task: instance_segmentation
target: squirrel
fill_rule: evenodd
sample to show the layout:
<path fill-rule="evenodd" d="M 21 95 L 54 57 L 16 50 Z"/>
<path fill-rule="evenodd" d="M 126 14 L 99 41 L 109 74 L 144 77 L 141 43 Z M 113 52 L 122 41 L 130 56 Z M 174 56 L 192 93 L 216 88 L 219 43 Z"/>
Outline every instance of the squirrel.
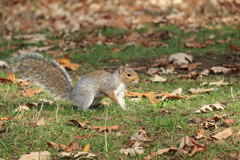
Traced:
<path fill-rule="evenodd" d="M 27 79 L 31 81 L 36 81 L 39 83 L 38 85 L 46 89 L 54 96 L 58 99 L 65 99 L 73 101 L 74 105 L 78 107 L 78 110 L 86 110 L 90 107 L 98 105 L 101 100 L 105 97 L 111 98 L 114 102 L 119 104 L 123 110 L 126 110 L 126 106 L 124 96 L 124 91 L 126 87 L 126 84 L 137 84 L 140 80 L 136 72 L 132 69 L 127 66 L 121 66 L 112 73 L 107 72 L 103 70 L 95 71 L 87 74 L 81 77 L 73 87 L 70 81 L 70 77 L 67 72 L 59 63 L 54 60 L 46 60 L 41 54 L 37 53 L 30 53 L 14 54 L 10 61 L 12 64 L 11 70 L 14 72 L 20 71 L 22 79 Z"/>

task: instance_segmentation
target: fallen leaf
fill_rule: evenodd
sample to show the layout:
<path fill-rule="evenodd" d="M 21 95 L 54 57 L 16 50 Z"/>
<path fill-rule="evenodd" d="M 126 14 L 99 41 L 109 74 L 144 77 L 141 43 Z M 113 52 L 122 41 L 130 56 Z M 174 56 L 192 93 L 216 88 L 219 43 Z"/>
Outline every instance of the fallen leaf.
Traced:
<path fill-rule="evenodd" d="M 164 67 L 168 65 L 168 60 L 165 58 L 159 58 L 161 59 L 157 59 L 153 62 L 155 63 L 150 66 L 154 68 L 155 67 L 161 67 L 159 66 Z"/>
<path fill-rule="evenodd" d="M 39 52 L 46 51 L 53 48 L 55 46 L 52 45 L 50 46 L 38 47 L 36 46 L 30 47 L 29 46 L 27 50 L 33 52 Z"/>
<path fill-rule="evenodd" d="M 168 62 L 171 62 L 176 65 L 187 64 L 191 63 L 193 60 L 193 56 L 191 55 L 189 55 L 185 53 L 176 53 L 178 54 L 174 54 L 170 55 L 168 60 L 170 61 Z"/>
<path fill-rule="evenodd" d="M 154 78 L 150 78 L 151 81 L 154 82 L 166 82 L 167 79 L 159 76 L 158 75 L 154 75 Z"/>
<path fill-rule="evenodd" d="M 213 136 L 211 137 L 216 139 L 219 140 L 225 139 L 232 135 L 233 131 L 231 128 L 228 128 L 220 132 Z"/>
<path fill-rule="evenodd" d="M 147 72 L 148 75 L 153 75 L 158 73 L 158 68 L 149 68 Z"/>
<path fill-rule="evenodd" d="M 19 160 L 50 160 L 51 158 L 50 152 L 46 151 L 41 151 L 39 152 L 30 152 L 32 153 L 22 155 Z"/>
<path fill-rule="evenodd" d="M 203 76 L 202 75 L 202 74 L 198 72 L 194 71 L 191 72 L 187 74 L 178 74 L 178 78 L 189 79 L 195 79 Z"/>
<path fill-rule="evenodd" d="M 90 148 L 90 144 L 89 143 L 84 147 L 83 152 L 88 152 Z"/>
<path fill-rule="evenodd" d="M 199 132 L 197 132 L 197 136 L 195 137 L 197 140 L 203 138 L 206 132 L 207 131 L 201 128 Z"/>
<path fill-rule="evenodd" d="M 200 62 L 195 62 L 197 63 L 185 64 L 181 64 L 180 67 L 182 68 L 186 68 L 190 71 L 196 69 L 197 66 L 202 65 L 204 64 Z"/>
<path fill-rule="evenodd" d="M 98 155 L 92 153 L 84 152 L 63 152 L 58 156 L 63 157 L 67 157 L 75 159 L 80 159 L 78 158 L 83 159 L 92 159 L 96 157 L 98 157 Z"/>
<path fill-rule="evenodd" d="M 42 126 L 46 125 L 46 123 L 44 119 L 44 117 L 42 118 L 37 122 L 36 121 L 36 126 Z"/>
<path fill-rule="evenodd" d="M 104 130 L 108 130 L 108 132 L 110 132 L 116 130 L 121 126 L 119 125 L 115 125 L 111 126 L 105 126 L 107 127 L 103 126 L 91 126 L 92 131 L 93 130 L 97 129 L 100 131 L 98 132 L 103 132 Z"/>
<path fill-rule="evenodd" d="M 192 88 L 188 90 L 193 94 L 197 94 L 202 93 L 211 92 L 217 90 L 216 88 L 210 88 L 206 89 L 204 88 L 200 88 L 194 89 L 196 88 Z"/>
<path fill-rule="evenodd" d="M 131 137 L 128 145 L 130 147 L 132 147 L 135 143 L 139 143 L 139 145 L 142 143 L 152 141 L 154 140 L 150 137 L 150 134 L 146 132 L 144 127 L 141 127 L 143 128 L 139 128 L 141 129 Z"/>
<path fill-rule="evenodd" d="M 181 41 L 182 43 L 193 42 L 194 42 L 197 36 L 198 35 L 193 35 L 193 36 L 183 41 Z"/>
<path fill-rule="evenodd" d="M 29 107 L 25 106 L 21 106 L 17 107 L 15 110 L 14 108 L 14 112 L 26 111 L 29 110 Z"/>
<path fill-rule="evenodd" d="M 87 123 L 89 123 L 89 121 L 81 122 L 73 119 L 69 119 L 71 120 L 67 120 L 75 124 L 78 124 L 80 127 L 85 128 L 86 128 Z"/>
<path fill-rule="evenodd" d="M 224 44 L 229 42 L 231 39 L 229 36 L 227 40 L 217 40 L 216 43 L 220 44 Z"/>
<path fill-rule="evenodd" d="M 163 67 L 159 68 L 163 71 L 159 72 L 159 74 L 175 74 L 178 72 L 174 72 L 174 67 L 169 68 L 165 69 Z"/>
<path fill-rule="evenodd" d="M 177 151 L 177 148 L 172 147 L 170 148 L 159 149 L 156 153 L 161 155 L 162 154 L 170 152 Z"/>
<path fill-rule="evenodd" d="M 66 58 L 62 58 L 60 59 L 56 59 L 56 61 L 62 64 L 66 64 L 71 63 L 70 59 Z"/>
<path fill-rule="evenodd" d="M 200 43 L 194 42 L 192 43 L 186 43 L 185 46 L 187 48 L 203 48 L 207 47 L 207 44 L 205 43 Z"/>
<path fill-rule="evenodd" d="M 0 121 L 9 120 L 21 119 L 25 116 L 20 116 L 22 117 L 7 117 L 1 118 L 0 116 Z"/>
<path fill-rule="evenodd" d="M 9 72 L 8 73 L 8 78 L 4 78 L 0 77 L 0 83 L 15 83 L 15 77 L 13 73 Z"/>
<path fill-rule="evenodd" d="M 75 71 L 79 68 L 81 68 L 81 65 L 73 63 L 66 63 L 68 64 L 63 64 L 61 65 L 65 68 L 69 68 L 74 71 Z"/>
<path fill-rule="evenodd" d="M 66 58 L 57 59 L 56 61 L 60 63 L 64 68 L 69 68 L 74 71 L 76 71 L 79 67 L 80 69 L 81 65 L 73 63 L 71 63 L 70 59 L 65 57 Z"/>
<path fill-rule="evenodd" d="M 139 155 L 144 153 L 144 151 L 142 147 L 134 147 L 136 148 L 132 148 L 122 149 L 121 148 L 120 153 L 126 155 L 127 156 L 131 156 L 129 157 Z"/>
<path fill-rule="evenodd" d="M 232 50 L 240 51 L 240 46 L 233 45 L 229 45 L 229 48 Z"/>
<path fill-rule="evenodd" d="M 224 122 L 225 125 L 228 126 L 232 125 L 237 121 L 234 119 L 225 119 Z"/>
<path fill-rule="evenodd" d="M 225 110 L 223 109 L 227 107 L 222 104 L 210 104 L 208 105 L 201 105 L 203 106 L 199 109 L 193 112 L 197 113 L 206 112 L 206 110 L 213 111 L 212 107 L 214 107 L 218 110 L 221 110 L 219 109 L 223 110 Z"/>
<path fill-rule="evenodd" d="M 60 148 L 61 147 L 57 144 L 53 142 L 49 141 L 47 142 L 48 146 L 49 146 L 54 149 L 59 150 Z"/>
<path fill-rule="evenodd" d="M 114 48 L 110 51 L 114 52 L 118 52 L 122 50 L 118 48 Z"/>
<path fill-rule="evenodd" d="M 226 79 L 223 79 L 217 82 L 204 82 L 199 85 L 204 85 L 202 86 L 207 85 L 214 85 L 218 86 L 225 85 L 232 85 L 232 83 L 226 83 L 228 82 L 224 83 L 224 80 Z"/>
<path fill-rule="evenodd" d="M 218 66 L 220 67 L 214 67 L 210 68 L 210 72 L 211 71 L 214 73 L 222 73 L 227 74 L 233 71 L 233 69 L 222 67 Z"/>
<path fill-rule="evenodd" d="M 30 90 L 32 89 L 22 90 L 22 95 L 25 97 L 31 97 L 35 95 L 37 93 L 42 93 L 44 90 L 41 88 L 37 88 L 39 89 L 34 89 Z"/>
<path fill-rule="evenodd" d="M 178 150 L 175 155 L 178 156 L 184 155 L 185 154 L 189 154 L 187 155 L 192 156 L 198 152 L 201 152 L 206 150 L 206 147 L 203 145 L 199 143 L 192 138 L 187 136 L 184 136 L 182 139 L 179 147 Z"/>

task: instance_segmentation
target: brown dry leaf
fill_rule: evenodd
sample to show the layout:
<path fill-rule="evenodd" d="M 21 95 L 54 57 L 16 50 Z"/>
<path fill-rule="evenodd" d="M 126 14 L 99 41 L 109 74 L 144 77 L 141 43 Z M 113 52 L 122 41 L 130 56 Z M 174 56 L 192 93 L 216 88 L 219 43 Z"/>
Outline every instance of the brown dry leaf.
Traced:
<path fill-rule="evenodd" d="M 144 153 L 144 151 L 142 147 L 134 147 L 136 148 L 132 148 L 122 149 L 121 148 L 120 153 L 126 155 L 127 156 L 131 156 L 129 157 L 139 155 Z"/>
<path fill-rule="evenodd" d="M 204 64 L 200 62 L 195 62 L 197 63 L 185 64 L 180 65 L 181 68 L 186 68 L 190 71 L 196 69 L 197 66 L 202 65 Z"/>
<path fill-rule="evenodd" d="M 46 123 L 43 116 L 37 123 L 36 121 L 36 126 L 42 126 L 46 125 Z"/>
<path fill-rule="evenodd" d="M 99 156 L 97 155 L 92 153 L 84 152 L 63 152 L 61 153 L 60 153 L 59 157 L 66 157 L 66 158 L 68 157 L 74 159 L 94 159 L 94 158 Z"/>
<path fill-rule="evenodd" d="M 149 68 L 147 72 L 148 75 L 153 75 L 158 73 L 158 68 Z"/>
<path fill-rule="evenodd" d="M 103 132 L 104 130 L 108 130 L 109 134 L 111 131 L 117 130 L 120 126 L 121 125 L 115 125 L 111 126 L 105 126 L 107 127 L 103 126 L 91 126 L 92 131 L 93 130 L 97 129 L 100 131 L 98 132 Z"/>
<path fill-rule="evenodd" d="M 120 58 L 116 59 L 107 60 L 110 62 L 119 62 L 123 60 Z"/>
<path fill-rule="evenodd" d="M 157 152 L 154 152 L 147 154 L 147 156 L 142 159 L 144 160 L 149 160 L 155 158 L 155 155 L 157 155 Z"/>
<path fill-rule="evenodd" d="M 84 139 L 88 138 L 80 135 L 76 135 L 75 138 L 75 139 L 79 140 L 80 139 Z"/>
<path fill-rule="evenodd" d="M 185 97 L 180 95 L 182 92 L 182 88 L 179 88 L 175 90 L 171 93 L 167 94 L 166 94 L 162 97 L 161 101 L 167 99 L 174 98 L 181 99 Z"/>
<path fill-rule="evenodd" d="M 89 143 L 84 147 L 83 152 L 88 152 L 90 149 L 90 144 Z"/>
<path fill-rule="evenodd" d="M 159 68 L 161 69 L 161 73 L 160 71 L 159 74 L 177 74 L 177 72 L 174 72 L 174 67 L 169 68 L 165 69 L 163 67 Z"/>
<path fill-rule="evenodd" d="M 228 128 L 220 132 L 213 136 L 211 137 L 218 140 L 220 140 L 225 139 L 232 135 L 233 131 L 232 128 Z"/>
<path fill-rule="evenodd" d="M 43 151 L 39 152 L 32 152 L 28 154 L 21 155 L 21 156 L 19 160 L 31 160 L 29 159 L 34 160 L 40 160 L 38 159 L 43 160 L 50 160 L 51 158 L 50 152 L 46 151 Z"/>
<path fill-rule="evenodd" d="M 114 48 L 110 51 L 115 52 L 120 52 L 122 50 L 118 48 Z"/>
<path fill-rule="evenodd" d="M 178 74 L 178 78 L 189 79 L 195 79 L 203 76 L 202 75 L 202 74 L 198 72 L 194 71 L 191 72 L 187 74 Z"/>
<path fill-rule="evenodd" d="M 79 68 L 81 68 L 81 65 L 73 63 L 66 63 L 68 64 L 63 64 L 61 65 L 65 68 L 69 68 L 74 71 L 75 71 Z"/>
<path fill-rule="evenodd" d="M 192 88 L 188 90 L 193 94 L 196 94 L 209 92 L 217 90 L 216 88 L 210 88 L 206 89 L 204 88 L 200 88 L 194 89 L 196 88 Z"/>
<path fill-rule="evenodd" d="M 150 137 L 150 134 L 146 132 L 144 127 L 141 127 L 143 128 L 139 128 L 141 129 L 131 137 L 129 142 L 128 146 L 131 147 L 135 146 L 136 147 L 136 142 L 138 147 L 141 143 L 152 141 L 154 140 Z"/>
<path fill-rule="evenodd" d="M 234 83 L 226 83 L 228 82 L 224 83 L 224 80 L 226 79 L 223 79 L 217 82 L 204 82 L 199 85 L 204 85 L 202 86 L 207 85 L 214 85 L 218 86 L 225 85 L 231 85 Z"/>
<path fill-rule="evenodd" d="M 33 52 L 39 52 L 46 51 L 53 48 L 55 46 L 52 45 L 50 46 L 38 47 L 36 46 L 30 47 L 29 46 L 27 50 Z"/>
<path fill-rule="evenodd" d="M 236 120 L 234 119 L 226 119 L 225 118 L 224 123 L 226 126 L 230 126 L 234 124 L 235 124 Z"/>
<path fill-rule="evenodd" d="M 80 122 L 80 121 L 72 119 L 69 119 L 71 120 L 67 120 L 75 124 L 78 124 L 80 127 L 85 128 L 86 128 L 87 123 L 89 123 L 89 121 Z"/>
<path fill-rule="evenodd" d="M 224 44 L 229 42 L 231 39 L 229 36 L 228 39 L 224 40 L 217 40 L 216 43 L 220 44 Z"/>
<path fill-rule="evenodd" d="M 191 63 L 193 60 L 193 56 L 191 55 L 189 55 L 185 53 L 176 53 L 178 54 L 174 54 L 170 55 L 168 60 L 170 61 L 168 62 L 171 62 L 176 65 L 187 64 Z"/>
<path fill-rule="evenodd" d="M 193 36 L 185 40 L 181 41 L 182 43 L 193 42 L 194 42 L 197 36 L 198 35 L 193 35 Z"/>
<path fill-rule="evenodd" d="M 198 140 L 204 137 L 204 136 L 206 132 L 207 131 L 201 128 L 199 132 L 197 132 L 197 136 L 195 138 Z"/>
<path fill-rule="evenodd" d="M 42 34 L 30 34 L 26 35 L 20 35 L 14 36 L 14 39 L 25 39 L 29 40 L 24 42 L 26 43 L 36 43 L 40 41 L 45 41 L 46 39 L 46 35 Z"/>
<path fill-rule="evenodd" d="M 65 149 L 65 145 L 62 145 L 63 148 L 62 149 L 67 152 L 77 151 L 81 151 L 82 149 L 81 145 L 80 147 L 78 143 L 79 142 L 72 143 L 74 142 L 70 142 L 66 147 Z"/>
<path fill-rule="evenodd" d="M 66 64 L 71 63 L 70 59 L 66 58 L 62 58 L 60 59 L 56 59 L 56 61 L 62 64 Z"/>
<path fill-rule="evenodd" d="M 210 72 L 211 71 L 214 73 L 222 73 L 227 74 L 233 71 L 233 69 L 229 68 L 222 67 L 218 66 L 220 67 L 214 67 L 210 68 Z"/>
<path fill-rule="evenodd" d="M 179 147 L 178 150 L 175 155 L 178 156 L 180 156 L 184 154 L 189 154 L 187 155 L 192 156 L 198 152 L 201 152 L 206 150 L 207 148 L 203 145 L 199 143 L 192 138 L 187 136 L 184 136 L 182 139 Z"/>
<path fill-rule="evenodd" d="M 39 89 L 34 89 L 30 90 L 32 89 L 22 90 L 22 95 L 25 97 L 31 97 L 35 95 L 35 93 L 42 93 L 44 90 L 41 88 L 37 88 Z"/>
<path fill-rule="evenodd" d="M 199 109 L 193 112 L 197 113 L 206 112 L 206 110 L 214 111 L 213 110 L 212 106 L 213 108 L 214 106 L 217 110 L 221 110 L 219 109 L 223 110 L 225 110 L 223 109 L 227 107 L 222 104 L 210 104 L 208 105 L 201 105 L 203 106 Z"/>
<path fill-rule="evenodd" d="M 159 66 L 164 67 L 168 65 L 168 60 L 165 58 L 159 58 L 161 59 L 157 59 L 153 62 L 155 63 L 150 66 L 154 68 L 155 67 L 161 67 Z"/>
<path fill-rule="evenodd" d="M 25 116 L 21 116 L 19 117 L 7 117 L 1 118 L 0 116 L 0 121 L 10 120 L 21 119 Z"/>
<path fill-rule="evenodd" d="M 49 141 L 47 142 L 48 146 L 49 146 L 54 149 L 59 150 L 60 148 L 61 147 L 57 144 L 53 142 Z"/>
<path fill-rule="evenodd" d="M 153 82 L 166 82 L 167 79 L 159 76 L 158 75 L 154 75 L 154 77 L 149 79 Z"/>
<path fill-rule="evenodd" d="M 149 98 L 152 103 L 160 102 L 160 100 L 157 100 L 156 97 L 159 97 L 165 95 L 166 92 L 163 93 L 165 94 L 157 94 L 157 92 L 151 92 L 145 93 L 141 94 L 143 93 L 133 92 L 128 92 L 124 95 L 130 97 L 139 97 L 137 98 L 145 97 Z"/>
<path fill-rule="evenodd" d="M 240 51 L 240 46 L 233 45 L 229 45 L 229 48 L 232 50 Z"/>
<path fill-rule="evenodd" d="M 15 83 L 15 77 L 13 73 L 9 72 L 8 73 L 8 78 L 4 78 L 0 77 L 0 83 Z"/>
<path fill-rule="evenodd" d="M 78 64 L 76 64 L 71 62 L 69 58 L 71 58 L 67 55 L 64 56 L 66 57 L 59 59 L 55 60 L 60 63 L 64 68 L 69 68 L 74 71 L 75 71 L 82 66 Z"/>
<path fill-rule="evenodd" d="M 24 105 L 22 105 L 20 106 L 15 109 L 14 108 L 14 112 L 26 111 L 30 109 L 29 108 L 26 104 L 26 106 Z"/>
<path fill-rule="evenodd" d="M 171 147 L 169 148 L 160 149 L 157 151 L 157 155 L 158 153 L 160 155 L 165 153 L 177 151 L 177 148 Z"/>
<path fill-rule="evenodd" d="M 207 47 L 207 44 L 205 43 L 200 43 L 194 42 L 192 43 L 186 43 L 185 46 L 187 48 L 203 48 Z"/>
<path fill-rule="evenodd" d="M 217 128 L 217 125 L 215 121 L 213 120 L 208 120 L 210 121 L 206 121 L 200 124 L 200 125 L 202 128 L 206 128 L 206 129 L 210 128 L 214 129 Z"/>

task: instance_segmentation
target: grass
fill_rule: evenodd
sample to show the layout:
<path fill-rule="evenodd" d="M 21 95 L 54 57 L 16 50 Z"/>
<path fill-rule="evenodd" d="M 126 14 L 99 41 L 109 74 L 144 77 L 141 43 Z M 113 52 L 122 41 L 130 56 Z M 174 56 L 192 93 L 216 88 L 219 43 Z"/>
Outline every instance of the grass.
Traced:
<path fill-rule="evenodd" d="M 235 133 L 239 131 L 239 103 L 240 94 L 239 73 L 226 76 L 221 74 L 217 75 L 215 74 L 203 78 L 183 80 L 178 78 L 174 75 L 162 75 L 168 79 L 168 82 L 162 83 L 145 83 L 143 81 L 136 85 L 128 87 L 128 91 L 132 91 L 144 93 L 154 91 L 161 93 L 166 91 L 171 92 L 179 87 L 183 87 L 183 95 L 190 96 L 189 88 L 200 88 L 200 83 L 218 81 L 225 77 L 225 82 L 232 82 L 233 86 L 225 86 L 215 87 L 219 90 L 210 93 L 198 94 L 195 98 L 187 99 L 167 100 L 163 102 L 155 104 L 151 104 L 149 100 L 144 98 L 139 102 L 133 102 L 126 96 L 127 111 L 122 111 L 120 106 L 112 102 L 109 98 L 105 98 L 104 101 L 110 102 L 110 106 L 101 106 L 85 112 L 77 111 L 70 101 L 57 101 L 51 105 L 43 103 L 42 107 L 32 107 L 29 111 L 21 112 L 14 112 L 14 109 L 25 103 L 39 103 L 41 98 L 46 99 L 53 100 L 53 97 L 47 93 L 39 94 L 33 97 L 26 98 L 21 95 L 21 90 L 15 84 L 1 84 L 0 101 L 0 117 L 14 117 L 25 116 L 21 119 L 7 121 L 4 123 L 7 131 L 0 133 L 0 157 L 7 159 L 17 159 L 23 154 L 36 151 L 47 151 L 51 152 L 52 158 L 57 160 L 60 151 L 53 149 L 47 145 L 48 141 L 66 145 L 72 142 L 78 142 L 82 147 L 89 143 L 91 147 L 89 152 L 97 154 L 100 153 L 103 159 L 142 159 L 148 154 L 163 148 L 167 148 L 173 146 L 177 147 L 181 138 L 188 136 L 194 137 L 199 129 L 199 123 L 208 118 L 213 118 L 215 114 L 223 115 L 227 114 L 229 118 L 236 119 L 238 121 L 231 126 Z M 125 46 L 121 44 L 111 46 L 101 45 L 96 45 L 87 47 L 84 53 L 82 47 L 78 46 L 66 51 L 72 55 L 71 60 L 77 63 L 80 59 L 82 62 L 82 68 L 76 72 L 68 71 L 76 83 L 75 77 L 100 68 L 104 66 L 115 66 L 126 63 L 131 64 L 136 58 L 141 59 L 152 59 L 175 53 L 191 51 L 194 56 L 199 57 L 195 61 L 202 60 L 206 60 L 202 54 L 209 51 L 213 51 L 212 57 L 219 57 L 219 62 L 223 62 L 227 60 L 220 58 L 225 54 L 232 54 L 228 47 L 228 44 L 240 44 L 238 31 L 225 26 L 220 29 L 213 30 L 201 29 L 198 33 L 185 32 L 174 26 L 164 26 L 160 28 L 156 26 L 147 26 L 146 30 L 138 30 L 142 33 L 152 28 L 157 32 L 166 29 L 175 36 L 169 40 L 163 41 L 170 46 L 166 47 L 147 48 L 139 45 L 135 46 L 129 46 L 123 51 L 112 53 L 111 50 L 116 47 L 125 48 Z M 198 141 L 207 147 L 206 151 L 197 153 L 193 159 L 210 159 L 214 158 L 229 159 L 229 153 L 237 153 L 240 149 L 239 140 L 233 135 L 222 143 L 218 143 L 205 138 Z M 127 148 L 130 137 L 138 131 L 143 125 L 155 140 L 143 146 L 145 153 L 134 157 L 129 157 L 119 154 L 120 149 Z M 230 42 L 220 45 L 209 45 L 208 47 L 200 49 L 194 49 L 184 48 L 184 44 L 179 41 L 184 40 L 196 34 L 198 35 L 196 41 L 203 42 L 207 40 L 209 35 L 214 34 L 217 40 L 231 38 Z M 67 120 L 74 119 L 81 121 L 90 121 L 90 125 L 99 126 L 105 126 L 120 125 L 119 131 L 122 135 L 117 137 L 116 132 L 107 133 L 106 138 L 104 133 L 89 129 L 82 129 Z M 23 48 L 30 46 L 41 46 L 43 43 L 35 44 L 26 44 L 21 40 L 7 40 L 0 38 L 0 47 L 6 48 L 0 55 L 0 59 L 8 59 L 10 55 L 17 50 L 8 50 L 6 46 L 15 46 L 24 43 Z M 217 103 L 215 102 L 223 103 L 228 106 L 225 110 L 196 114 L 193 111 L 205 104 Z M 104 35 L 112 36 L 117 38 L 130 31 L 111 28 L 104 29 L 96 28 Z M 217 129 L 207 130 L 207 135 L 210 136 L 227 128 L 227 126 L 221 121 Z M 35 123 L 44 116 L 47 125 L 36 127 Z M 61 37 L 56 37 L 49 32 L 41 31 L 38 33 L 45 34 L 51 39 L 64 39 Z M 69 36 L 67 39 L 72 40 L 76 40 L 79 35 L 84 37 L 84 33 L 80 32 Z M 106 59 L 115 59 L 120 57 L 122 62 L 116 62 L 100 61 Z M 86 136 L 91 135 L 90 137 L 83 140 L 79 140 L 75 139 L 76 135 Z M 167 153 L 162 155 L 162 159 L 167 159 L 175 154 L 173 153 Z M 141 80 L 146 80 L 150 78 L 145 74 L 139 73 Z M 7 77 L 8 70 L 2 70 L 0 77 Z M 188 126 L 191 120 L 197 121 L 197 125 L 192 127 Z M 192 157 L 185 156 L 178 159 L 192 159 Z M 61 48 L 55 44 L 54 50 L 61 50 Z M 169 111 L 169 114 L 161 111 L 165 109 Z M 205 88 L 210 88 L 210 86 L 202 86 Z"/>

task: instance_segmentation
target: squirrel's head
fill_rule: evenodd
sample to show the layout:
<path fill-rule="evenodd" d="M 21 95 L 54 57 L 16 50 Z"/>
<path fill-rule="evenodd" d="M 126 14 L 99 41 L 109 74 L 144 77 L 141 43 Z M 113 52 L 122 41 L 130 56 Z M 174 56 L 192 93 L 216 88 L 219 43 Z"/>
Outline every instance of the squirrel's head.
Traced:
<path fill-rule="evenodd" d="M 135 84 L 139 82 L 140 80 L 136 72 L 132 69 L 127 66 L 120 66 L 118 69 L 119 74 L 121 75 L 122 79 L 123 82 L 128 83 Z"/>

